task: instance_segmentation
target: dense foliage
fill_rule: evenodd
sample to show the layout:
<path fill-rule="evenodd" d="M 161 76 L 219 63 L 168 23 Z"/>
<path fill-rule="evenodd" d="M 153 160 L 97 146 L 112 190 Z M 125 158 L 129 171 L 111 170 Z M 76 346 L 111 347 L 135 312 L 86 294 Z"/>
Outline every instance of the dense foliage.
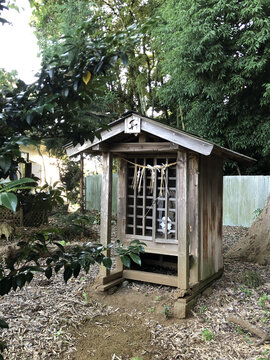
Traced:
<path fill-rule="evenodd" d="M 65 39 L 76 33 L 71 44 L 94 42 L 102 38 L 107 47 L 111 44 L 124 47 L 127 58 L 123 58 L 125 64 L 115 63 L 112 71 L 108 71 L 102 82 L 99 95 L 99 104 L 110 111 L 114 116 L 119 116 L 123 111 L 132 109 L 151 116 L 158 113 L 160 118 L 168 123 L 200 135 L 221 145 L 257 158 L 259 162 L 251 168 L 240 170 L 249 173 L 268 173 L 270 144 L 269 105 L 269 47 L 270 27 L 268 19 L 270 12 L 269 2 L 262 0 L 250 1 L 229 0 L 225 2 L 221 0 L 178 1 L 170 0 L 163 2 L 156 0 L 130 0 L 124 3 L 118 0 L 72 1 L 55 1 L 43 2 L 32 0 L 31 2 L 35 10 L 33 22 L 45 59 L 49 60 L 60 51 Z M 236 168 L 226 168 L 230 172 L 236 172 Z"/>
<path fill-rule="evenodd" d="M 103 80 L 103 87 L 100 92 L 99 104 L 109 110 L 112 115 L 118 116 L 127 110 L 136 110 L 144 114 L 159 106 L 155 92 L 155 87 L 159 81 L 158 62 L 157 50 L 152 49 L 150 31 L 153 24 L 152 14 L 159 5 L 159 0 L 151 0 L 146 2 L 141 0 L 129 0 L 124 3 L 117 0 L 104 1 L 98 0 L 92 2 L 81 0 L 75 2 L 70 0 L 65 2 L 55 1 L 43 2 L 32 0 L 31 3 L 34 8 L 34 14 L 32 23 L 35 27 L 44 58 L 48 61 L 62 49 L 64 39 L 68 39 L 71 46 L 82 42 L 86 47 L 89 42 L 97 42 L 101 37 L 110 49 L 111 45 L 123 50 L 122 62 L 116 61 L 112 70 L 107 72 L 106 76 Z M 62 41 L 58 42 L 61 37 Z"/>
<path fill-rule="evenodd" d="M 17 163 L 24 160 L 20 157 L 19 145 L 24 145 L 46 139 L 56 139 L 63 142 L 82 143 L 87 139 L 92 139 L 99 134 L 99 129 L 103 129 L 107 122 L 107 114 L 104 108 L 102 112 L 98 112 L 99 92 L 104 93 L 102 89 L 104 85 L 103 79 L 104 75 L 119 58 L 125 61 L 125 53 L 117 37 L 108 40 L 103 35 L 92 41 L 88 34 L 88 24 L 84 23 L 80 28 L 71 35 L 67 36 L 63 39 L 61 49 L 54 52 L 50 58 L 50 63 L 45 62 L 35 83 L 28 85 L 18 79 L 16 86 L 0 93 L 0 179 L 8 176 L 12 179 L 17 170 Z M 82 39 L 78 42 L 78 33 L 82 35 Z"/>
<path fill-rule="evenodd" d="M 259 159 L 258 164 L 248 171 L 255 173 L 269 173 L 270 133 L 270 75 L 269 71 L 270 59 L 270 3 L 264 0 L 246 1 L 233 0 L 223 1 L 203 0 L 195 1 L 191 0 L 179 1 L 169 0 L 160 8 L 161 20 L 159 24 L 153 32 L 157 46 L 163 49 L 162 60 L 162 72 L 168 76 L 168 82 L 161 88 L 159 93 L 164 103 L 168 105 L 172 112 L 171 116 L 175 118 L 180 106 L 183 110 L 186 129 L 192 131 L 231 149 L 239 151 Z"/>

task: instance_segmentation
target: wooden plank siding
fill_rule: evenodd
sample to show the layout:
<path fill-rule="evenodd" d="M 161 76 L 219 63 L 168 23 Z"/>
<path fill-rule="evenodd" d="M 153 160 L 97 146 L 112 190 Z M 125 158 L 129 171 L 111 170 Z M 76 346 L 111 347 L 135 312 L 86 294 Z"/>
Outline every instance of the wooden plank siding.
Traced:
<path fill-rule="evenodd" d="M 222 252 L 222 182 L 223 160 L 217 156 L 205 157 L 202 156 L 200 163 L 200 229 L 201 233 L 200 250 L 201 255 L 200 260 L 201 264 L 200 269 L 200 280 L 204 280 L 219 270 L 223 267 Z"/>

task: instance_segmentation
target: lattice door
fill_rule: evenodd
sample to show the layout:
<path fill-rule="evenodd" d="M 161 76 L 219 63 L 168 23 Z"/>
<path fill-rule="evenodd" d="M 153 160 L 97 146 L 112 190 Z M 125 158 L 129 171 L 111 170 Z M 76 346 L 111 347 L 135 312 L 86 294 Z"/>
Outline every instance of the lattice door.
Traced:
<path fill-rule="evenodd" d="M 175 158 L 144 158 L 132 158 L 128 164 L 128 180 L 127 203 L 127 234 L 129 234 L 146 237 L 151 237 L 153 241 L 160 242 L 172 243 L 176 242 L 176 171 Z"/>

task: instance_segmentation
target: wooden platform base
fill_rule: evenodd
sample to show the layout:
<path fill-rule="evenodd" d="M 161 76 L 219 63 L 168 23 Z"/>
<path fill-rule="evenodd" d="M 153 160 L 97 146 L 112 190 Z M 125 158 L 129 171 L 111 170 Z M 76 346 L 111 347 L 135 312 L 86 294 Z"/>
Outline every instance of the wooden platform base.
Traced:
<path fill-rule="evenodd" d="M 177 298 L 177 299 L 174 305 L 174 316 L 181 319 L 186 318 L 194 306 L 195 306 L 198 299 L 203 291 L 207 288 L 217 279 L 221 277 L 223 273 L 223 269 L 221 269 L 216 273 L 212 275 L 212 276 L 196 285 L 191 289 L 190 294 L 186 295 L 187 296 Z"/>
<path fill-rule="evenodd" d="M 141 271 L 129 270 L 122 271 L 118 271 L 112 272 L 109 276 L 99 279 L 100 283 L 98 287 L 98 291 L 106 291 L 113 287 L 118 285 L 122 283 L 125 279 L 129 280 L 133 280 L 149 282 L 168 286 L 177 287 L 177 276 L 173 276 L 161 274 L 150 273 Z M 219 271 L 208 278 L 195 285 L 193 288 L 186 291 L 178 290 L 176 288 L 175 293 L 174 316 L 181 319 L 186 318 L 192 309 L 195 305 L 201 293 L 223 274 L 223 269 L 220 269 Z"/>
<path fill-rule="evenodd" d="M 124 270 L 123 272 L 123 276 L 125 279 L 132 280 L 147 282 L 152 283 L 169 286 L 176 287 L 177 287 L 178 283 L 178 277 L 176 276 L 161 274 L 156 273 L 148 272 L 133 270 Z"/>

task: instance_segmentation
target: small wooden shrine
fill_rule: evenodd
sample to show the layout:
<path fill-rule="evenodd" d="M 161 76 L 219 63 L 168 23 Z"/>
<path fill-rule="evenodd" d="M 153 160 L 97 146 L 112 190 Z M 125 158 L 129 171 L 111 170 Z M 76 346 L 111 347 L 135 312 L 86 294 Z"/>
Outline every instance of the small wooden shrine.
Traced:
<path fill-rule="evenodd" d="M 248 157 L 219 146 L 183 131 L 171 127 L 136 113 L 128 111 L 122 118 L 110 124 L 109 130 L 101 131 L 101 138 L 75 147 L 67 147 L 67 155 L 74 156 L 82 153 L 103 154 L 103 172 L 101 206 L 101 242 L 106 245 L 111 242 L 112 167 L 113 158 L 118 158 L 118 238 L 125 244 L 136 238 L 146 243 L 145 253 L 142 257 L 142 267 L 134 266 L 130 269 L 124 268 L 119 260 L 115 271 L 111 272 L 105 268 L 101 269 L 102 284 L 104 291 L 126 279 L 149 282 L 177 287 L 175 310 L 179 317 L 185 317 L 188 308 L 197 296 L 201 292 L 215 279 L 221 276 L 223 270 L 222 235 L 223 159 L 251 162 L 255 160 Z"/>

